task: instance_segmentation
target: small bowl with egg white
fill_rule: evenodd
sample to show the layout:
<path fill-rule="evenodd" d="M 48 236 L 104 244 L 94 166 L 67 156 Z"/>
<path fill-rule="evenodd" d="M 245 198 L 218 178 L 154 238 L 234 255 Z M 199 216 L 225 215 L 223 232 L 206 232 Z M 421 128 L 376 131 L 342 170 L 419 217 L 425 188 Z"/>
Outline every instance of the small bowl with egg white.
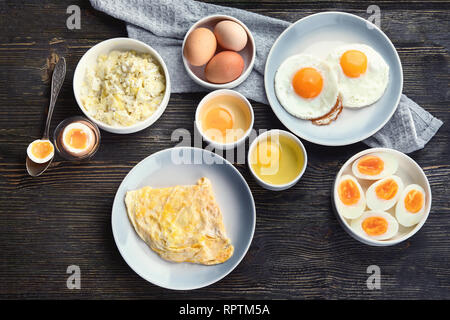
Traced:
<path fill-rule="evenodd" d="M 299 139 L 291 133 L 283 130 L 274 129 L 265 132 L 258 136 L 250 145 L 247 158 L 249 168 L 251 173 L 259 185 L 266 189 L 274 191 L 280 191 L 285 190 L 295 185 L 305 172 L 307 165 L 307 155 L 305 147 Z"/>
<path fill-rule="evenodd" d="M 211 92 L 204 97 L 197 106 L 195 118 L 195 129 L 199 132 L 203 139 L 213 147 L 218 149 L 225 150 L 232 149 L 241 145 L 250 134 L 254 123 L 254 114 L 252 106 L 248 100 L 241 94 L 233 90 L 227 89 L 219 89 Z"/>
<path fill-rule="evenodd" d="M 191 78 L 198 84 L 208 89 L 228 89 L 236 87 L 244 81 L 252 71 L 256 55 L 256 48 L 253 36 L 247 26 L 239 20 L 233 17 L 225 15 L 211 15 L 201 19 L 192 26 L 186 34 L 183 42 L 181 54 L 186 71 Z"/>
<path fill-rule="evenodd" d="M 143 42 L 129 38 L 114 38 L 97 43 L 85 53 L 78 63 L 74 73 L 73 82 L 73 91 L 78 105 L 87 118 L 96 124 L 99 128 L 112 133 L 127 134 L 140 131 L 150 126 L 161 116 L 169 102 L 171 90 L 171 84 L 168 70 L 164 61 L 157 51 Z"/>

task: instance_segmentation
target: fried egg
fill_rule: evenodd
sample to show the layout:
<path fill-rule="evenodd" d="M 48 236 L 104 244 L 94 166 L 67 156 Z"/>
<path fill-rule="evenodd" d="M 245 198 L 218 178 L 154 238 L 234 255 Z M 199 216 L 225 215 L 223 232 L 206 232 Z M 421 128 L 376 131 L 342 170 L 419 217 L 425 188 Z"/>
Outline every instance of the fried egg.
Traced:
<path fill-rule="evenodd" d="M 54 155 L 54 147 L 52 143 L 48 140 L 42 140 L 38 139 L 29 144 L 29 145 L 27 149 L 27 154 L 31 161 L 35 163 L 45 163 L 52 159 Z"/>
<path fill-rule="evenodd" d="M 366 206 L 366 201 L 364 193 L 359 183 L 353 176 L 349 175 L 343 175 L 340 179 L 337 185 L 337 200 L 336 202 L 338 210 L 345 218 L 350 219 L 354 219 L 359 217 L 363 212 Z"/>
<path fill-rule="evenodd" d="M 403 190 L 404 186 L 402 179 L 397 176 L 393 175 L 378 181 L 374 183 L 367 189 L 366 193 L 366 197 L 367 205 L 370 209 L 378 211 L 385 211 L 393 207 L 397 202 Z"/>
<path fill-rule="evenodd" d="M 416 184 L 412 184 L 407 186 L 402 193 L 398 202 L 396 206 L 396 217 L 399 223 L 407 228 L 416 224 L 421 220 L 425 213 L 425 202 L 426 198 L 424 189 L 420 186 Z"/>
<path fill-rule="evenodd" d="M 371 180 L 378 180 L 394 174 L 398 168 L 398 162 L 396 158 L 388 154 L 384 153 L 370 153 L 359 158 L 353 163 L 352 168 L 352 172 L 357 178 Z"/>
<path fill-rule="evenodd" d="M 362 44 L 348 44 L 337 48 L 329 54 L 326 60 L 337 75 L 339 91 L 342 101 L 344 107 L 351 108 L 359 108 L 372 104 L 382 97 L 387 87 L 389 80 L 389 66 L 378 52 L 369 46 Z"/>
<path fill-rule="evenodd" d="M 394 217 L 388 213 L 381 211 L 367 211 L 361 215 L 358 219 L 353 220 L 351 223 L 351 227 L 359 234 L 367 237 L 374 240 L 385 240 L 389 239 L 393 237 L 397 234 L 399 227 L 398 223 Z"/>
<path fill-rule="evenodd" d="M 275 91 L 280 104 L 291 114 L 296 117 L 303 119 L 315 119 L 323 116 L 330 112 L 335 105 L 338 97 L 337 79 L 335 74 L 327 63 L 313 56 L 304 54 L 300 54 L 289 57 L 281 64 L 276 73 L 275 78 Z"/>

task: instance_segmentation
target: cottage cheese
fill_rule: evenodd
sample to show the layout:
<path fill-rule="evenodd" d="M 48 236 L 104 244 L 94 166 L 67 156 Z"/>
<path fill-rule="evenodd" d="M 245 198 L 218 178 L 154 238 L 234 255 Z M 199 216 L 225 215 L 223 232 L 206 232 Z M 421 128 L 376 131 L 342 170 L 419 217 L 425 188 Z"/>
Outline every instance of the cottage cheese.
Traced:
<path fill-rule="evenodd" d="M 139 53 L 132 51 L 113 51 L 106 55 L 99 55 L 95 68 L 87 70 L 81 92 L 81 101 L 88 114 L 94 118 L 106 124 L 117 127 L 130 126 L 146 119 L 154 113 L 163 99 L 166 87 L 166 80 L 161 67 L 155 59 L 149 54 Z"/>

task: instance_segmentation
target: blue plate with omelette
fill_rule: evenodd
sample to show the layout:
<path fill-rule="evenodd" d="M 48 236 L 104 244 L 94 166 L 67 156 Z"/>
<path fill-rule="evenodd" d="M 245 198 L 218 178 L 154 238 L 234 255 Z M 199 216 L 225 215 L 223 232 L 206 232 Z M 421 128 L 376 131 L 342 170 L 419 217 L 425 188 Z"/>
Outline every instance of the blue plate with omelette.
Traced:
<path fill-rule="evenodd" d="M 383 127 L 393 115 L 400 99 L 403 85 L 403 76 L 401 63 L 395 48 L 387 36 L 373 24 L 355 15 L 339 12 L 324 12 L 306 17 L 293 24 L 281 34 L 274 44 L 267 58 L 265 70 L 265 87 L 268 100 L 275 114 L 288 129 L 301 138 L 320 145 L 335 146 L 347 145 L 358 142 L 371 136 Z"/>

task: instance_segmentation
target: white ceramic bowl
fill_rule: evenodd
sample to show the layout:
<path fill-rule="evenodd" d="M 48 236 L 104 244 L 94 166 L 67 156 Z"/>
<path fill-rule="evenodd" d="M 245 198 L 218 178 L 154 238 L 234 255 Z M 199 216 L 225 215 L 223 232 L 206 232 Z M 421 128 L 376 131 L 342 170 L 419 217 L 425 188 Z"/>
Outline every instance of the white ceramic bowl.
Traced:
<path fill-rule="evenodd" d="M 282 130 L 274 129 L 265 132 L 259 135 L 250 145 L 247 157 L 248 166 L 252 175 L 258 184 L 264 188 L 269 190 L 276 191 L 280 191 L 285 190 L 291 187 L 297 183 L 304 173 L 306 169 L 307 165 L 307 155 L 305 147 L 302 143 L 296 136 L 289 132 Z M 264 181 L 257 176 L 250 164 L 250 156 L 257 145 L 257 143 L 263 139 L 266 139 L 268 135 L 272 135 L 277 134 L 289 137 L 299 146 L 303 153 L 304 159 L 304 163 L 302 169 L 295 179 L 288 183 L 280 185 L 271 184 Z"/>
<path fill-rule="evenodd" d="M 249 75 L 252 71 L 256 55 L 256 48 L 254 39 L 250 31 L 246 26 L 246 25 L 239 20 L 233 17 L 225 15 L 211 15 L 201 19 L 193 25 L 186 34 L 183 42 L 181 54 L 185 68 L 189 76 L 198 84 L 208 89 L 214 90 L 219 89 L 230 89 L 235 87 L 242 83 Z M 215 25 L 222 20 L 230 20 L 235 22 L 242 26 L 246 32 L 248 37 L 247 43 L 243 50 L 237 52 L 244 58 L 244 70 L 240 76 L 233 81 L 223 84 L 215 84 L 207 81 L 204 75 L 204 70 L 205 66 L 196 67 L 191 65 L 184 56 L 183 52 L 187 37 L 193 30 L 199 27 L 204 27 L 213 30 Z"/>
<path fill-rule="evenodd" d="M 144 129 L 148 127 L 156 121 L 163 113 L 169 101 L 171 89 L 169 73 L 165 63 L 161 57 L 153 48 L 142 42 L 131 38 L 115 38 L 103 41 L 97 44 L 88 50 L 79 61 L 74 73 L 73 82 L 73 89 L 76 100 L 81 110 L 92 122 L 96 123 L 99 128 L 112 133 L 123 134 L 133 133 Z M 119 127 L 106 124 L 90 116 L 82 105 L 80 94 L 85 75 L 87 68 L 93 68 L 97 63 L 97 57 L 102 54 L 106 54 L 114 50 L 124 51 L 133 50 L 137 52 L 148 53 L 160 64 L 164 72 L 166 80 L 166 90 L 162 102 L 152 116 L 142 121 L 130 126 L 123 126 Z"/>
<path fill-rule="evenodd" d="M 225 89 L 220 89 L 209 93 L 201 100 L 197 107 L 195 117 L 195 127 L 202 137 L 204 141 L 205 141 L 215 148 L 225 150 L 232 149 L 241 145 L 250 134 L 253 127 L 254 121 L 254 114 L 252 106 L 246 97 L 239 93 L 233 90 Z M 229 95 L 234 96 L 244 101 L 250 113 L 251 119 L 250 126 L 241 138 L 234 142 L 230 143 L 222 143 L 211 140 L 203 131 L 200 119 L 200 112 L 205 103 L 211 99 L 221 95 Z"/>
<path fill-rule="evenodd" d="M 372 148 L 360 152 L 351 157 L 341 168 L 337 175 L 333 186 L 332 195 L 332 200 L 333 208 L 339 222 L 347 233 L 357 240 L 368 245 L 375 246 L 389 246 L 394 245 L 406 240 L 415 234 L 424 224 L 428 217 L 430 211 L 432 199 L 431 191 L 427 177 L 419 165 L 415 161 L 405 154 L 395 150 L 387 148 Z M 426 196 L 425 213 L 422 219 L 418 224 L 411 227 L 404 227 L 399 224 L 399 230 L 396 236 L 387 240 L 374 240 L 357 233 L 350 227 L 350 220 L 343 217 L 340 213 L 336 204 L 337 194 L 337 182 L 343 174 L 352 174 L 351 167 L 354 161 L 364 155 L 375 152 L 380 152 L 387 153 L 394 156 L 398 160 L 399 166 L 395 174 L 401 178 L 406 186 L 413 183 L 422 186 L 425 191 Z M 359 179 L 358 180 L 364 192 L 374 181 Z M 395 206 L 387 211 L 395 216 Z"/>

